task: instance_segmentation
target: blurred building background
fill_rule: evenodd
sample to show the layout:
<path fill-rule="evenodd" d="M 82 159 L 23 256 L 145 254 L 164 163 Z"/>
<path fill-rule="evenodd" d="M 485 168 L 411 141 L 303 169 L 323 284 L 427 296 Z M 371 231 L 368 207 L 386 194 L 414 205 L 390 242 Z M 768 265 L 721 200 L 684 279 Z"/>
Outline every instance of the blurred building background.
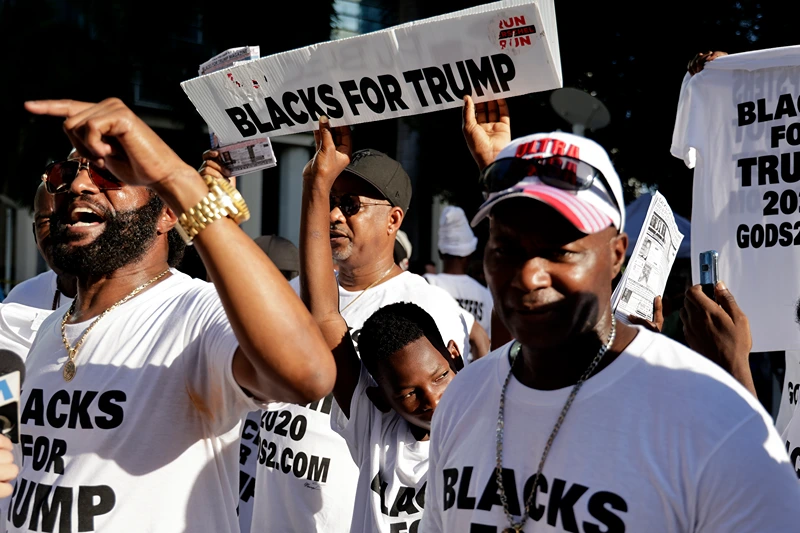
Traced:
<path fill-rule="evenodd" d="M 29 208 L 43 168 L 48 162 L 66 157 L 70 147 L 57 119 L 29 116 L 21 105 L 27 99 L 66 98 L 95 101 L 112 96 L 120 97 L 151 125 L 186 161 L 199 166 L 208 143 L 207 128 L 178 84 L 196 75 L 198 64 L 229 47 L 259 45 L 263 56 L 332 39 L 344 38 L 484 3 L 472 0 L 308 0 L 228 4 L 205 0 L 169 5 L 151 0 L 0 0 L 0 51 L 4 71 L 1 142 L 3 168 L 0 192 L 0 286 L 3 290 L 45 269 L 33 243 Z M 556 6 L 565 86 L 577 87 L 599 98 L 611 110 L 610 126 L 588 134 L 608 149 L 626 185 L 629 202 L 643 191 L 658 188 L 681 216 L 690 217 L 692 173 L 668 153 L 680 84 L 687 62 L 696 52 L 714 49 L 736 52 L 791 44 L 797 4 L 754 1 L 707 0 L 699 10 L 697 4 L 673 5 L 654 14 L 652 6 L 628 0 L 610 4 L 575 0 L 559 0 Z M 404 227 L 414 247 L 413 263 L 436 259 L 436 225 L 441 202 L 460 204 L 471 215 L 482 200 L 476 181 L 477 172 L 460 134 L 460 109 L 355 126 L 355 147 L 372 147 L 386 152 L 401 161 L 414 182 L 414 196 Z M 279 166 L 238 180 L 253 215 L 243 228 L 252 236 L 276 233 L 298 242 L 301 169 L 314 150 L 310 133 L 273 138 Z M 570 128 L 549 106 L 549 92 L 510 99 L 513 135 Z M 485 227 L 478 234 L 485 240 Z"/>

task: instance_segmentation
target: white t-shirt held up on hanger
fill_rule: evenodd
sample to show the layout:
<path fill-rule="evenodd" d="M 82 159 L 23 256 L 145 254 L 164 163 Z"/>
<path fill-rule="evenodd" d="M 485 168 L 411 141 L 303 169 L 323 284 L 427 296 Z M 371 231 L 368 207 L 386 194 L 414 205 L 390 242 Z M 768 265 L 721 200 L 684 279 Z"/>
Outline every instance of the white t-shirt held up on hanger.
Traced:
<path fill-rule="evenodd" d="M 699 283 L 699 253 L 712 249 L 719 252 L 719 278 L 724 281 L 749 319 L 753 341 L 753 351 L 800 350 L 800 332 L 795 323 L 795 307 L 800 295 L 800 199 L 797 192 L 800 178 L 800 45 L 723 56 L 707 63 L 701 72 L 693 76 L 686 75 L 681 90 L 671 148 L 672 155 L 681 159 L 694 171 L 691 227 L 692 269 L 695 283 Z"/>

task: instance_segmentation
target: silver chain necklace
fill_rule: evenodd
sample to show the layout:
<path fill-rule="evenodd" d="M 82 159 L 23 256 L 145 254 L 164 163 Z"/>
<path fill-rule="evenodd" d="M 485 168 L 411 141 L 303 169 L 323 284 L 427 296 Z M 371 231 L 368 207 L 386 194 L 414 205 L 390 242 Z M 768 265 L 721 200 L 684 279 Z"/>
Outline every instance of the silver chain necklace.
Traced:
<path fill-rule="evenodd" d="M 502 533 L 524 533 L 522 528 L 530 515 L 530 509 L 534 501 L 537 490 L 537 483 L 542 473 L 544 464 L 554 441 L 573 402 L 583 384 L 592 374 L 605 354 L 613 343 L 616 333 L 616 322 L 612 313 L 611 330 L 607 341 L 599 350 L 597 354 L 574 386 L 545 445 L 532 486 L 532 490 L 525 503 L 524 514 L 519 522 L 515 522 L 509 510 L 507 497 L 503 481 L 502 471 L 504 427 L 505 396 L 521 346 L 516 340 L 510 351 L 512 359 L 509 371 L 502 387 L 496 433 L 497 437 L 496 464 L 496 481 L 503 509 L 510 525 Z"/>

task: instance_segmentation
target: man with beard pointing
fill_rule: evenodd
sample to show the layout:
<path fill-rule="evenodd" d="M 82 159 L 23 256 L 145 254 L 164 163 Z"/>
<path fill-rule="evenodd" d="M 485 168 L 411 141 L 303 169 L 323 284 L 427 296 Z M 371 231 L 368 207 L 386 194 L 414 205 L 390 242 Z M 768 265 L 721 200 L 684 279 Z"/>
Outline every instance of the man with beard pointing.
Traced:
<path fill-rule="evenodd" d="M 67 311 L 54 312 L 42 325 L 28 358 L 21 417 L 23 464 L 8 515 L 9 531 L 101 531 L 112 532 L 237 531 L 239 425 L 245 414 L 272 401 L 307 403 L 330 393 L 335 377 L 334 360 L 313 320 L 277 268 L 237 224 L 248 216 L 243 199 L 223 180 L 202 177 L 182 160 L 141 120 L 118 99 L 93 104 L 66 100 L 25 103 L 31 113 L 65 117 L 64 130 L 83 158 L 49 165 L 43 179 L 55 202 L 51 226 L 55 264 L 78 279 L 78 294 Z M 168 234 L 174 227 L 198 249 L 214 285 L 194 279 L 168 268 Z"/>

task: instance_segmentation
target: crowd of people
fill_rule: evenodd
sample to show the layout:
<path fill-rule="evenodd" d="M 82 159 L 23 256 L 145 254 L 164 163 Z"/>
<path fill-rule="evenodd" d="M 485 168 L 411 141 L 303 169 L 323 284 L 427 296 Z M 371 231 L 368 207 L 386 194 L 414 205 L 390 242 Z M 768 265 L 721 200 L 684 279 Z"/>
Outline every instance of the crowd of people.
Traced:
<path fill-rule="evenodd" d="M 462 208 L 448 205 L 441 213 L 438 240 L 442 271 L 421 276 L 409 270 L 412 246 L 401 229 L 412 195 L 411 180 L 399 162 L 373 148 L 353 146 L 349 126 L 333 127 L 323 115 L 314 134 L 317 150 L 304 169 L 299 247 L 275 235 L 250 239 L 238 226 L 249 213 L 217 151 L 206 151 L 199 171 L 185 162 L 119 99 L 91 103 L 63 100 L 26 102 L 29 113 L 61 117 L 74 149 L 65 159 L 46 166 L 34 201 L 34 239 L 50 270 L 15 287 L 0 306 L 0 346 L 23 357 L 26 369 L 20 402 L 20 443 L 0 435 L 0 500 L 5 531 L 206 532 L 581 532 L 758 533 L 800 531 L 800 474 L 771 418 L 758 402 L 747 362 L 751 343 L 747 320 L 722 282 L 711 299 L 698 285 L 688 289 L 681 315 L 686 345 L 662 335 L 661 299 L 654 301 L 654 321 L 617 322 L 610 299 L 628 247 L 622 184 L 606 151 L 591 139 L 559 131 L 512 138 L 509 109 L 503 100 L 475 103 L 465 96 L 461 131 L 480 172 L 485 201 L 470 222 Z M 489 224 L 489 240 L 483 255 L 486 287 L 466 273 L 479 243 L 471 227 Z M 192 278 L 178 268 L 187 245 L 196 247 L 208 279 Z M 693 74 L 720 54 L 699 54 L 688 66 Z"/>

